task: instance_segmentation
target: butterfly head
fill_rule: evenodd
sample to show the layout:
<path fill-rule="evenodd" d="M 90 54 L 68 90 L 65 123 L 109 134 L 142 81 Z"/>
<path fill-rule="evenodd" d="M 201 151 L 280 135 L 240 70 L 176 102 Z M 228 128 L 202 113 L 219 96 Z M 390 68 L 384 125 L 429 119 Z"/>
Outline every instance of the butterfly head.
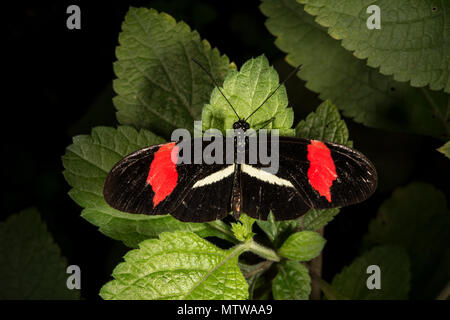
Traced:
<path fill-rule="evenodd" d="M 250 124 L 244 120 L 242 119 L 239 120 L 233 124 L 233 129 L 236 130 L 240 129 L 244 131 L 244 132 L 248 130 L 250 128 Z"/>

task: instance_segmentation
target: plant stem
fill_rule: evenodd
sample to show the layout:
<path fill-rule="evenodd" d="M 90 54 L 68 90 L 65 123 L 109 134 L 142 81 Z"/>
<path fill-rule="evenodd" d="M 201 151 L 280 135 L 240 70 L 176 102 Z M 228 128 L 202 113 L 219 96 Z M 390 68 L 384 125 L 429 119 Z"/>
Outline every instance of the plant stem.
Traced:
<path fill-rule="evenodd" d="M 311 286 L 311 297 L 310 295 L 311 300 L 320 300 L 321 298 L 321 294 L 320 281 L 317 279 L 321 279 L 322 271 L 322 264 L 323 260 L 322 251 L 319 256 L 314 259 L 310 262 L 310 269 L 312 273 L 312 274 L 316 275 L 316 278 L 313 278 Z M 323 236 L 324 232 L 324 228 L 321 228 L 318 232 Z"/>
<path fill-rule="evenodd" d="M 277 253 L 273 250 L 269 248 L 263 246 L 259 244 L 252 239 L 251 239 L 246 242 L 247 246 L 247 250 L 252 252 L 268 260 L 279 262 L 280 258 Z"/>
<path fill-rule="evenodd" d="M 329 284 L 314 272 L 310 269 L 310 273 L 311 277 L 313 283 L 317 283 L 317 286 L 321 289 L 324 294 L 325 297 L 329 300 L 347 300 L 347 298 L 339 294 L 332 288 L 330 284 Z"/>
<path fill-rule="evenodd" d="M 246 279 L 250 278 L 255 275 L 265 272 L 266 270 L 270 268 L 274 261 L 266 260 L 257 264 L 249 266 L 247 272 L 243 272 Z"/>

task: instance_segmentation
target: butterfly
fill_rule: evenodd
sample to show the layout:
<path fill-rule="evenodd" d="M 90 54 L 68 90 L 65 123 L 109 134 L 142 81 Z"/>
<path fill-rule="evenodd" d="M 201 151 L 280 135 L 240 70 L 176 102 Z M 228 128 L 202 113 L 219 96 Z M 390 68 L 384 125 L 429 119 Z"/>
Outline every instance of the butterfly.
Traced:
<path fill-rule="evenodd" d="M 307 139 L 269 135 L 266 143 L 260 139 L 253 139 L 245 134 L 251 130 L 248 120 L 276 91 L 293 74 L 300 70 L 298 66 L 247 118 L 241 118 L 221 90 L 210 73 L 199 63 L 194 60 L 209 76 L 235 113 L 238 119 L 233 125 L 233 129 L 236 134 L 230 138 L 216 136 L 214 140 L 196 138 L 156 145 L 143 148 L 124 157 L 110 171 L 105 182 L 103 192 L 105 201 L 112 207 L 121 211 L 138 214 L 155 215 L 169 214 L 181 221 L 190 222 L 205 222 L 225 218 L 231 211 L 236 220 L 242 212 L 255 219 L 267 220 L 269 213 L 272 212 L 275 220 L 288 220 L 297 218 L 312 209 L 323 209 L 346 206 L 364 201 L 375 191 L 377 184 L 377 172 L 370 160 L 360 152 L 351 148 L 334 143 Z M 200 145 L 202 152 L 210 148 L 213 142 L 221 142 L 215 152 L 220 153 L 217 161 L 193 161 L 194 147 Z M 251 156 L 259 152 L 263 147 L 276 156 L 277 164 L 276 170 L 268 170 L 269 164 L 259 160 L 250 162 Z M 229 143 L 236 147 L 231 153 L 225 146 Z M 276 149 L 271 143 L 276 140 Z M 178 161 L 186 157 L 189 161 Z M 242 161 L 236 161 L 241 154 Z"/>

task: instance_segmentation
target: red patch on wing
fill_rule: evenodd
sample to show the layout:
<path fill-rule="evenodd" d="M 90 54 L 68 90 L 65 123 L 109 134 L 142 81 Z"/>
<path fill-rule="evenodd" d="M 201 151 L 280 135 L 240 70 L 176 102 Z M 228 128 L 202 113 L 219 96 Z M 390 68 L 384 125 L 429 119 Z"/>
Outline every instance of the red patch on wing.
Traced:
<path fill-rule="evenodd" d="M 314 140 L 311 140 L 311 144 L 308 145 L 307 148 L 308 153 L 307 158 L 310 162 L 310 166 L 307 173 L 309 181 L 311 185 L 320 195 L 325 197 L 331 203 L 331 195 L 330 188 L 332 185 L 334 180 L 336 180 L 337 176 L 334 162 L 331 156 L 331 153 L 327 146 L 322 142 Z"/>
<path fill-rule="evenodd" d="M 153 202 L 153 206 L 155 207 L 171 193 L 177 185 L 178 175 L 176 168 L 176 163 L 173 162 L 171 156 L 173 150 L 177 155 L 179 147 L 173 142 L 164 145 L 155 153 L 153 161 L 151 163 L 147 179 L 147 183 L 151 185 L 154 193 Z"/>

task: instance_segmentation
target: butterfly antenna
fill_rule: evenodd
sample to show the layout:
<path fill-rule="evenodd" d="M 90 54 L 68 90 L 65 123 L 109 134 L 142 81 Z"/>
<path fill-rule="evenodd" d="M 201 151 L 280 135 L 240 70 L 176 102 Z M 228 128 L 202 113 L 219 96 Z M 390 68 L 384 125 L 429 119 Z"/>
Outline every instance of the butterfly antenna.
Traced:
<path fill-rule="evenodd" d="M 238 118 L 240 121 L 241 119 L 235 109 L 227 98 L 221 90 L 217 83 L 209 71 L 196 60 L 193 58 L 190 59 L 197 64 L 210 78 L 214 84 L 221 94 L 225 99 L 232 109 Z"/>
<path fill-rule="evenodd" d="M 246 121 L 257 111 L 265 104 L 280 87 L 291 77 L 298 72 L 302 65 L 299 65 L 286 77 L 270 95 L 261 103 L 259 107 L 254 110 L 244 121 Z"/>

